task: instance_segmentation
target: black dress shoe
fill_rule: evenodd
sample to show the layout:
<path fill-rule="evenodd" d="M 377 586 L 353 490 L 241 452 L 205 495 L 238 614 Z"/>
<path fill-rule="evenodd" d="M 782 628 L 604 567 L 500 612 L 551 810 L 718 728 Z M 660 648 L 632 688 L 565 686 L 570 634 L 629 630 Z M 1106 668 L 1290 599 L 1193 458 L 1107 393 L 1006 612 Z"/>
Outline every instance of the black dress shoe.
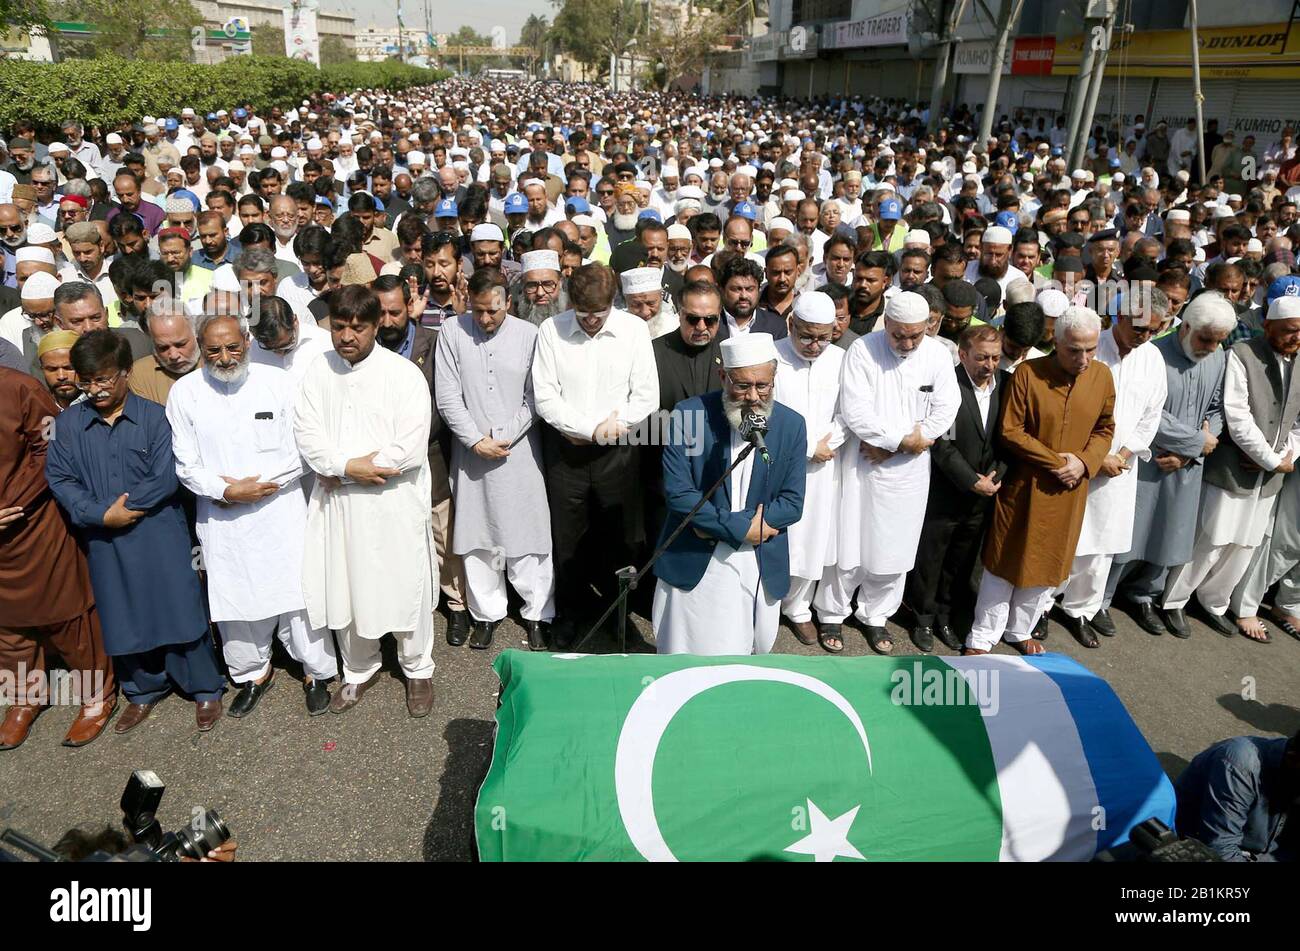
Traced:
<path fill-rule="evenodd" d="M 498 622 L 474 621 L 472 625 L 472 633 L 469 640 L 469 646 L 473 649 L 481 650 L 486 649 L 491 645 L 494 632 Z"/>
<path fill-rule="evenodd" d="M 1083 618 L 1074 617 L 1062 611 L 1057 618 L 1058 622 L 1085 648 L 1094 649 L 1099 647 L 1099 642 Z"/>
<path fill-rule="evenodd" d="M 259 703 L 262 697 L 271 687 L 274 681 L 274 673 L 273 671 L 263 683 L 249 682 L 243 685 L 227 710 L 228 715 L 235 718 L 241 718 L 251 713 Z"/>
<path fill-rule="evenodd" d="M 1183 609 L 1162 609 L 1161 613 L 1166 627 L 1173 636 L 1182 639 L 1190 638 L 1190 627 L 1185 616 Z"/>
<path fill-rule="evenodd" d="M 1156 636 L 1163 635 L 1167 630 L 1165 623 L 1161 619 L 1151 602 L 1144 601 L 1135 604 L 1132 616 L 1138 626 L 1150 634 Z"/>
<path fill-rule="evenodd" d="M 931 653 L 934 648 L 934 635 L 933 628 L 929 625 L 921 625 L 913 628 L 910 635 L 913 643 L 922 653 Z"/>
<path fill-rule="evenodd" d="M 328 687 L 329 681 L 314 680 L 310 683 L 303 683 L 307 710 L 310 716 L 320 716 L 328 711 L 331 698 Z"/>
<path fill-rule="evenodd" d="M 955 651 L 959 651 L 964 647 L 963 639 L 958 636 L 951 626 L 951 625 L 945 622 L 941 622 L 936 626 L 935 633 L 939 640 L 948 648 Z"/>
<path fill-rule="evenodd" d="M 1215 615 L 1202 608 L 1199 613 L 1202 620 L 1205 624 L 1217 633 L 1228 638 L 1235 637 L 1239 632 L 1237 626 L 1225 615 Z"/>
<path fill-rule="evenodd" d="M 550 625 L 545 622 L 534 620 L 525 620 L 524 624 L 527 635 L 528 646 L 531 651 L 547 651 L 547 630 Z"/>
<path fill-rule="evenodd" d="M 1044 612 L 1035 626 L 1031 634 L 1034 639 L 1042 641 L 1048 639 L 1049 623 L 1048 613 Z"/>
<path fill-rule="evenodd" d="M 1107 609 L 1103 608 L 1090 620 L 1089 624 L 1095 632 L 1104 636 L 1111 637 L 1115 636 L 1117 632 L 1116 626 Z"/>
<path fill-rule="evenodd" d="M 446 637 L 449 646 L 462 646 L 470 635 L 470 619 L 468 611 L 450 611 L 449 622 Z"/>

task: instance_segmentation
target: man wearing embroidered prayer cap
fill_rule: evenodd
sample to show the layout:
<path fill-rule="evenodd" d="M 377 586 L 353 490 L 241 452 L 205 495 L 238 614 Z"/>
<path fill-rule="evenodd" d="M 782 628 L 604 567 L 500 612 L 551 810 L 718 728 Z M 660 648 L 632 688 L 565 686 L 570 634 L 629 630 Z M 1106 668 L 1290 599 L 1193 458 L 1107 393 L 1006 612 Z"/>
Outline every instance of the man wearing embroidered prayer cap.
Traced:
<path fill-rule="evenodd" d="M 842 452 L 842 481 L 836 565 L 827 569 L 814 602 L 820 621 L 821 642 L 842 644 L 841 625 L 857 592 L 859 619 L 866 625 L 868 642 L 879 654 L 892 652 L 893 641 L 884 624 L 901 604 L 907 572 L 912 569 L 923 523 L 930 478 L 929 446 L 950 429 L 962 401 L 949 350 L 926 333 L 930 314 L 926 298 L 906 290 L 892 297 L 884 307 L 884 329 L 856 340 L 845 354 L 840 393 L 841 419 L 848 432 L 848 444 Z"/>
<path fill-rule="evenodd" d="M 656 563 L 657 581 L 652 616 L 658 652 L 706 655 L 744 655 L 769 653 L 778 633 L 780 603 L 791 588 L 788 529 L 803 515 L 808 431 L 800 414 L 776 401 L 775 384 L 779 356 L 771 335 L 757 332 L 731 338 L 722 342 L 721 390 L 678 403 L 662 463 L 668 514 L 659 539 L 661 545 L 746 446 L 740 427 L 755 415 L 765 421 L 768 460 L 751 450 Z"/>
<path fill-rule="evenodd" d="M 789 529 L 791 589 L 782 602 L 782 611 L 802 644 L 813 644 L 818 632 L 812 621 L 811 607 L 816 584 L 836 559 L 836 527 L 838 523 L 840 481 L 837 451 L 847 436 L 837 413 L 841 370 L 845 351 L 833 345 L 832 335 L 835 324 L 835 302 L 823 292 L 809 291 L 796 296 L 790 320 L 790 333 L 776 342 L 778 361 L 776 383 L 782 402 L 803 416 L 808 437 L 805 456 L 807 470 L 803 518 Z"/>
<path fill-rule="evenodd" d="M 623 272 L 620 276 L 624 310 L 645 321 L 652 340 L 677 329 L 678 321 L 672 305 L 665 301 L 662 284 L 664 271 L 657 267 L 637 267 Z"/>
<path fill-rule="evenodd" d="M 517 316 L 539 327 L 544 321 L 568 309 L 569 302 L 558 253 L 550 248 L 525 252 L 520 258 L 521 282 L 515 293 L 514 304 Z"/>
<path fill-rule="evenodd" d="M 27 276 L 21 289 L 19 305 L 0 317 L 0 337 L 22 352 L 27 365 L 34 361 L 36 344 L 44 334 L 53 329 L 53 296 L 60 282 L 54 275 L 42 270 Z"/>

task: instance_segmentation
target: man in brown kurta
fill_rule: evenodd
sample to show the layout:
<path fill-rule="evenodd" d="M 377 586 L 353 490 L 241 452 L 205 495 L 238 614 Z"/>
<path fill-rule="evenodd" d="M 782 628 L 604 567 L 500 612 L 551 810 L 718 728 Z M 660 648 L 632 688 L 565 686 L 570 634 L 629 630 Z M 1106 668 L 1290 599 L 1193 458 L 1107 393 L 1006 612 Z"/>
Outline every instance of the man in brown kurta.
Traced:
<path fill-rule="evenodd" d="M 103 643 L 86 561 L 47 485 L 45 474 L 46 449 L 59 409 L 42 382 L 28 375 L 0 367 L 0 464 L 0 702 L 9 707 L 0 729 L 0 750 L 12 749 L 25 741 L 33 722 L 50 701 L 45 657 L 47 649 L 61 656 L 73 674 L 81 709 L 63 744 L 80 747 L 96 738 L 109 720 L 117 702 L 116 682 Z"/>
<path fill-rule="evenodd" d="M 1085 308 L 1072 308 L 1056 322 L 1054 353 L 1022 364 L 1007 387 L 1001 419 L 1001 443 L 1013 461 L 997 495 L 983 556 L 984 568 L 973 625 L 963 654 L 987 654 L 1003 637 L 1023 654 L 1043 653 L 1041 645 L 1030 639 L 1034 626 L 1051 601 L 1052 591 L 1069 577 L 1087 499 L 1088 480 L 1096 474 L 1108 452 L 1113 435 L 1114 384 L 1109 368 L 1094 359 L 1101 329 L 1098 314 Z"/>

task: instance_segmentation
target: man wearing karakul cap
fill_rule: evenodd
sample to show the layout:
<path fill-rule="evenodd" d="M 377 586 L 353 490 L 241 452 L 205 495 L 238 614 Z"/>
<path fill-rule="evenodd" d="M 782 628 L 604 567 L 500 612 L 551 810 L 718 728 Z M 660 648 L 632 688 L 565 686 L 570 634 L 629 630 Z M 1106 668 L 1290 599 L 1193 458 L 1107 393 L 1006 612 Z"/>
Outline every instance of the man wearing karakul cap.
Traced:
<path fill-rule="evenodd" d="M 886 303 L 883 330 L 860 337 L 846 352 L 841 380 L 840 417 L 851 438 L 841 455 L 842 479 L 837 564 L 827 569 L 815 599 L 822 640 L 841 640 L 840 629 L 857 591 L 858 611 L 871 647 L 882 654 L 892 652 L 893 642 L 884 624 L 901 604 L 907 572 L 912 569 L 923 523 L 930 478 L 929 446 L 950 428 L 962 401 L 949 351 L 927 333 L 929 303 L 915 292 L 901 292 Z"/>
<path fill-rule="evenodd" d="M 663 469 L 668 515 L 660 536 L 661 545 L 745 447 L 739 429 L 745 414 L 766 416 L 770 464 L 751 451 L 656 563 L 653 624 L 659 653 L 690 653 L 700 655 L 741 655 L 769 653 L 778 633 L 780 602 L 790 589 L 788 537 L 784 531 L 802 518 L 806 470 L 807 431 L 801 415 L 776 401 L 774 389 L 778 355 L 771 335 L 755 332 L 722 342 L 721 390 L 679 403 L 664 456 Z M 699 432 L 683 427 L 683 420 L 704 419 Z"/>

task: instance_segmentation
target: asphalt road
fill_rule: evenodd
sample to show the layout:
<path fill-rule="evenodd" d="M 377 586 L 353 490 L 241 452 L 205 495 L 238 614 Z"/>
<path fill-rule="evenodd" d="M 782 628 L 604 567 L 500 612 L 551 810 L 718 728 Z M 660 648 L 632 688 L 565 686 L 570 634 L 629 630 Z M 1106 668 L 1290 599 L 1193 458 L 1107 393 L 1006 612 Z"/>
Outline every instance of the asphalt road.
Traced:
<path fill-rule="evenodd" d="M 309 718 L 290 668 L 278 665 L 276 683 L 251 718 L 224 719 L 208 735 L 195 732 L 192 704 L 170 697 L 134 732 L 122 738 L 108 731 L 88 748 L 69 750 L 59 744 L 76 711 L 59 707 L 43 714 L 23 748 L 0 754 L 0 828 L 11 826 L 50 844 L 73 824 L 89 828 L 119 821 L 118 801 L 131 769 L 152 768 L 169 786 L 161 811 L 165 829 L 180 827 L 196 809 L 216 808 L 234 829 L 241 860 L 467 860 L 473 857 L 472 809 L 476 790 L 490 759 L 497 680 L 489 663 L 499 651 L 523 644 L 522 630 L 510 621 L 502 625 L 489 652 L 447 646 L 438 616 L 434 714 L 420 721 L 408 718 L 390 650 L 383 679 L 350 713 Z M 1300 644 L 1272 628 L 1273 644 L 1259 645 L 1240 637 L 1226 639 L 1194 621 L 1192 638 L 1151 637 L 1116 610 L 1119 634 L 1086 651 L 1054 623 L 1046 647 L 1072 655 L 1112 684 L 1172 778 L 1199 750 L 1220 739 L 1245 733 L 1288 734 L 1300 728 Z M 871 653 L 859 630 L 846 628 L 846 656 Z M 783 628 L 776 650 L 821 655 L 820 647 L 804 648 Z M 902 628 L 896 628 L 896 654 L 916 653 Z M 613 649 L 608 638 L 595 650 Z"/>

